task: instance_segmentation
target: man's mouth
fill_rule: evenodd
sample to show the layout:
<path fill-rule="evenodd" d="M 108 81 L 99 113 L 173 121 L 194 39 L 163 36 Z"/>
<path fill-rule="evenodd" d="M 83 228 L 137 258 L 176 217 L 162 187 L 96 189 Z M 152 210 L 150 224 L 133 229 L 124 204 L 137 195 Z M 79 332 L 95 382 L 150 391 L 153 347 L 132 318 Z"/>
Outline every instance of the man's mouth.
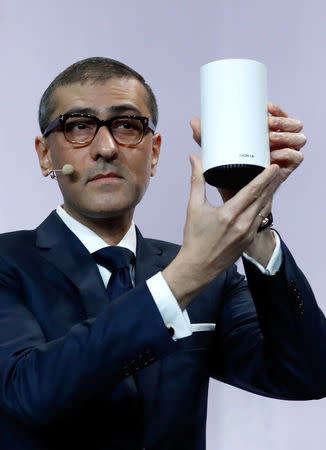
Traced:
<path fill-rule="evenodd" d="M 100 173 L 89 179 L 89 182 L 99 182 L 97 183 L 104 182 L 102 183 L 109 182 L 114 182 L 119 180 L 123 178 L 117 173 L 115 172 L 109 172 L 107 173 Z"/>

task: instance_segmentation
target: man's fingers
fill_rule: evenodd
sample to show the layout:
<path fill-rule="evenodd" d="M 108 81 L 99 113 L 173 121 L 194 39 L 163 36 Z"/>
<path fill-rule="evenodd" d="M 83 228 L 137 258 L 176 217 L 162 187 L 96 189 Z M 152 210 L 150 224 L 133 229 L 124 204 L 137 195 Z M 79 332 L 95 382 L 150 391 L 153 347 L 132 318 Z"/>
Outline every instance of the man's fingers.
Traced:
<path fill-rule="evenodd" d="M 294 150 L 289 148 L 285 148 L 283 149 L 279 149 L 271 151 L 271 162 L 277 164 L 281 167 L 296 167 L 300 165 L 304 158 L 304 156 L 302 152 L 297 150 Z"/>
<path fill-rule="evenodd" d="M 279 117 L 269 116 L 268 118 L 268 122 L 270 131 L 282 131 L 295 132 L 299 132 L 301 131 L 303 127 L 303 122 L 298 119 L 289 118 L 283 117 Z"/>
<path fill-rule="evenodd" d="M 191 185 L 191 191 L 189 205 L 191 206 L 195 206 L 203 203 L 206 199 L 205 192 L 205 179 L 204 179 L 202 163 L 199 157 L 195 155 L 190 155 L 190 160 L 192 168 Z"/>
<path fill-rule="evenodd" d="M 190 121 L 190 125 L 193 131 L 193 137 L 195 141 L 196 141 L 198 145 L 201 145 L 201 122 L 199 118 L 192 118 Z"/>
<path fill-rule="evenodd" d="M 280 168 L 275 164 L 276 169 L 274 177 L 270 179 L 270 181 L 265 185 L 260 194 L 251 204 L 248 208 L 249 213 L 253 219 L 261 213 L 263 216 L 267 216 L 270 211 L 271 206 L 273 197 L 274 194 L 280 185 L 282 181 L 281 177 L 279 176 L 280 172 Z"/>
<path fill-rule="evenodd" d="M 228 226 L 241 241 L 244 239 L 248 245 L 252 242 L 262 221 L 271 211 L 273 196 L 280 183 L 280 179 L 279 175 L 280 169 L 276 164 L 266 169 L 250 183 L 239 191 L 235 196 L 228 201 L 220 208 L 224 210 L 224 216 L 228 218 Z"/>
<path fill-rule="evenodd" d="M 307 140 L 306 136 L 302 133 L 280 132 L 269 132 L 270 145 L 271 149 L 291 148 L 298 149 L 302 148 L 305 145 Z"/>
<path fill-rule="evenodd" d="M 247 209 L 252 203 L 256 203 L 257 214 L 266 202 L 266 196 L 271 195 L 277 188 L 280 183 L 278 175 L 280 169 L 278 165 L 272 164 L 256 177 L 247 185 L 243 188 L 233 197 L 225 203 L 231 211 L 234 216 L 237 216 Z"/>
<path fill-rule="evenodd" d="M 268 111 L 271 115 L 281 117 L 288 117 L 287 113 L 278 105 L 274 103 L 268 102 Z"/>
<path fill-rule="evenodd" d="M 263 219 L 266 218 L 271 211 L 272 205 L 273 196 L 275 192 L 279 186 L 281 182 L 279 175 L 279 169 L 276 176 L 266 185 L 264 189 L 261 193 L 241 214 L 238 219 L 238 228 L 246 231 L 248 235 L 249 240 L 254 237 L 257 232 L 259 227 L 261 224 Z"/>
<path fill-rule="evenodd" d="M 251 224 L 250 229 L 253 234 L 253 236 L 257 233 L 259 228 L 263 221 L 268 215 L 271 211 L 272 207 L 272 196 L 270 196 L 270 197 L 266 199 L 266 203 L 261 207 L 260 206 L 257 210 L 257 205 L 253 204 L 249 207 L 245 214 L 247 215 L 248 219 Z"/>

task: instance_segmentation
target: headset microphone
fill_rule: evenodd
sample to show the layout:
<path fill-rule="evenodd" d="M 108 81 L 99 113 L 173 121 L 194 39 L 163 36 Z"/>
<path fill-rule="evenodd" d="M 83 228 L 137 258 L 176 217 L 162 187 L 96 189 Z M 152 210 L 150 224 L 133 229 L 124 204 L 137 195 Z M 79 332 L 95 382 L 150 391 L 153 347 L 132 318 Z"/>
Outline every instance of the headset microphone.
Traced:
<path fill-rule="evenodd" d="M 51 175 L 50 173 L 51 178 L 56 178 L 56 172 L 62 172 L 63 175 L 71 175 L 74 171 L 75 170 L 73 166 L 70 164 L 66 164 L 61 168 L 63 169 L 55 169 L 51 171 Z"/>

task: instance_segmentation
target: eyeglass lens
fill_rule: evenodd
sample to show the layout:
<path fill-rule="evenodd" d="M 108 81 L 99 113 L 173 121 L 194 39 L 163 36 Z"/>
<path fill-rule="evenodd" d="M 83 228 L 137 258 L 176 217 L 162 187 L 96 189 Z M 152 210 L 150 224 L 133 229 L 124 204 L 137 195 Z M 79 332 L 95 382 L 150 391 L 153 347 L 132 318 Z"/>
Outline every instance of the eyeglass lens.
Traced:
<path fill-rule="evenodd" d="M 132 118 L 117 118 L 111 122 L 110 130 L 115 140 L 121 144 L 134 145 L 140 142 L 144 133 L 144 129 L 142 121 L 140 119 Z M 68 141 L 75 143 L 83 143 L 90 142 L 95 136 L 97 129 L 97 123 L 95 119 L 88 117 L 71 117 L 66 120 L 64 128 L 64 133 Z"/>

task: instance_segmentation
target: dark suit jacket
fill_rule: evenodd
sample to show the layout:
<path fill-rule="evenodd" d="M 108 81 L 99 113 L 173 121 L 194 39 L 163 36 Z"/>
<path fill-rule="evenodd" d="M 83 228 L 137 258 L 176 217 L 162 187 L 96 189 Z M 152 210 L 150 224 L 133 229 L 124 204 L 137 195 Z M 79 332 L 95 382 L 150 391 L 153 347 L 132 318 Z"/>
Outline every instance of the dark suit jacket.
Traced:
<path fill-rule="evenodd" d="M 8 233 L 0 236 L 0 450 L 93 449 L 203 450 L 205 446 L 205 429 L 208 380 L 210 376 L 258 394 L 285 399 L 308 399 L 322 397 L 325 392 L 325 319 L 316 304 L 310 287 L 283 244 L 283 266 L 275 277 L 264 276 L 251 264 L 245 262 L 251 293 L 243 277 L 232 267 L 207 286 L 187 309 L 192 323 L 216 323 L 216 331 L 202 331 L 175 342 L 171 338 L 144 281 L 168 265 L 178 251 L 178 246 L 161 241 L 145 239 L 138 233 L 135 289 L 108 304 L 105 290 L 96 265 L 87 250 L 54 212 L 35 230 Z"/>

